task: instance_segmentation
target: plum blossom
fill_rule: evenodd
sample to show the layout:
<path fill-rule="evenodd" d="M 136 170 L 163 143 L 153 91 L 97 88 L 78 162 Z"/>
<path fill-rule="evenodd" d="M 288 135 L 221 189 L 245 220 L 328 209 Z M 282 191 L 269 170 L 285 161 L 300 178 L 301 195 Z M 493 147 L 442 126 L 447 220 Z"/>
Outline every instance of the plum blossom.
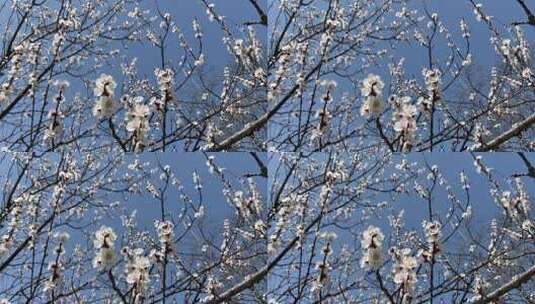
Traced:
<path fill-rule="evenodd" d="M 112 76 L 105 74 L 101 74 L 99 78 L 95 81 L 94 94 L 98 99 L 95 104 L 93 108 L 93 115 L 99 119 L 106 118 L 110 118 L 115 110 L 114 97 L 114 91 L 116 87 L 116 83 Z"/>
<path fill-rule="evenodd" d="M 499 200 L 507 215 L 513 218 L 520 218 L 529 214 L 530 207 L 529 204 L 529 199 L 526 193 L 522 191 L 516 195 L 514 195 L 509 191 L 504 191 L 500 199 Z"/>
<path fill-rule="evenodd" d="M 384 109 L 384 102 L 382 96 L 382 89 L 384 88 L 384 84 L 380 77 L 373 74 L 369 74 L 367 78 L 363 80 L 361 89 L 361 93 L 365 98 L 365 100 L 361 107 L 360 112 L 361 116 L 367 116 L 381 113 Z"/>
<path fill-rule="evenodd" d="M 150 110 L 146 105 L 137 103 L 134 106 L 129 113 L 128 111 L 127 118 L 127 122 L 126 129 L 131 132 L 137 132 L 141 130 L 146 130 L 148 126 L 147 125 L 147 121 Z"/>
<path fill-rule="evenodd" d="M 426 113 L 431 113 L 436 105 L 440 102 L 441 98 L 439 88 L 441 80 L 441 72 L 437 69 L 423 69 L 422 73 L 425 79 L 427 90 L 427 95 L 422 97 L 418 98 L 418 102 L 422 109 Z M 466 60 L 471 60 L 469 55 Z"/>
<path fill-rule="evenodd" d="M 165 103 L 172 101 L 174 99 L 173 94 L 174 74 L 173 70 L 169 69 L 156 69 L 154 73 L 157 78 L 158 83 L 160 92 L 161 98 L 157 98 L 152 102 L 155 106 L 157 111 L 163 111 Z"/>
<path fill-rule="evenodd" d="M 417 107 L 411 103 L 411 98 L 406 96 L 394 100 L 394 111 L 392 119 L 394 124 L 394 130 L 399 133 L 402 137 L 403 147 L 403 151 L 410 151 L 412 147 L 413 143 L 414 135 L 417 129 L 416 119 L 418 114 Z"/>
<path fill-rule="evenodd" d="M 143 303 L 143 293 L 150 282 L 149 272 L 151 264 L 149 258 L 143 255 L 143 249 L 138 248 L 131 251 L 127 249 L 125 251 L 128 261 L 125 266 L 126 282 L 133 286 L 134 299 L 134 303 Z"/>
<path fill-rule="evenodd" d="M 51 110 L 48 114 L 48 118 L 49 118 L 51 122 L 50 124 L 45 131 L 44 138 L 45 141 L 56 141 L 60 139 L 63 135 L 64 131 L 63 120 L 64 115 L 61 111 Z"/>
<path fill-rule="evenodd" d="M 418 267 L 418 262 L 416 258 L 411 255 L 411 250 L 408 248 L 401 249 L 393 248 L 391 250 L 391 254 L 395 262 L 393 266 L 392 271 L 393 280 L 396 284 L 401 285 L 404 295 L 403 299 L 403 303 L 410 303 L 410 300 L 414 291 L 415 286 L 417 282 L 416 268 Z"/>
<path fill-rule="evenodd" d="M 441 236 L 441 224 L 437 221 L 430 222 L 424 221 L 424 223 L 423 224 L 428 243 L 438 242 Z"/>
<path fill-rule="evenodd" d="M 430 262 L 434 262 L 435 257 L 441 252 L 441 246 L 440 242 L 441 234 L 441 226 L 440 222 L 436 221 L 429 222 L 425 221 L 421 224 L 423 226 L 428 244 L 428 248 L 420 252 L 424 260 Z"/>
<path fill-rule="evenodd" d="M 107 269 L 112 266 L 115 261 L 114 242 L 117 238 L 116 234 L 114 232 L 110 227 L 103 226 L 95 233 L 95 237 L 93 241 L 94 246 L 98 251 L 93 261 L 93 267 L 98 269 L 103 270 Z"/>
<path fill-rule="evenodd" d="M 161 246 L 162 246 L 162 250 L 161 250 L 163 255 L 172 251 L 172 247 L 174 242 L 174 230 L 173 232 L 174 225 L 173 223 L 169 221 L 165 221 L 161 222 L 156 220 L 155 224 L 158 234 Z"/>
<path fill-rule="evenodd" d="M 363 256 L 360 262 L 361 267 L 370 270 L 374 270 L 379 269 L 382 263 L 383 259 L 382 255 L 384 235 L 379 228 L 373 226 L 369 226 L 367 230 L 363 232 L 361 243 L 362 248 L 363 252 Z"/>
<path fill-rule="evenodd" d="M 50 277 L 44 282 L 44 291 L 52 292 L 53 291 L 57 288 L 61 281 L 61 272 L 64 268 L 62 263 L 58 261 L 53 261 L 55 262 L 51 262 L 48 266 L 48 269 L 51 273 Z"/>
<path fill-rule="evenodd" d="M 0 103 L 2 103 L 6 101 L 9 97 L 11 93 L 10 87 L 9 83 L 3 83 L 0 87 Z"/>
<path fill-rule="evenodd" d="M 126 127 L 127 131 L 133 133 L 133 142 L 135 146 L 135 151 L 139 152 L 143 150 L 145 146 L 145 137 L 149 130 L 148 120 L 150 112 L 149 106 L 141 103 L 143 99 L 142 97 L 136 97 L 135 99 L 136 101 L 134 105 L 127 114 L 126 119 L 127 120 Z"/>

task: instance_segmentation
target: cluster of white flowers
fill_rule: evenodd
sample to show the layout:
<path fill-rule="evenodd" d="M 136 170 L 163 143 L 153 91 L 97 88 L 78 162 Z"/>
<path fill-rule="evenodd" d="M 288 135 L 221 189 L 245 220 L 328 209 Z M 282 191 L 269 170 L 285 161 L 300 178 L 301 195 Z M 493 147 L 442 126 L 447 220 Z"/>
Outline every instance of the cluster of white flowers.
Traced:
<path fill-rule="evenodd" d="M 49 125 L 45 131 L 44 136 L 44 141 L 46 142 L 51 141 L 55 141 L 59 140 L 62 136 L 64 132 L 63 120 L 64 116 L 62 112 L 58 110 L 55 109 L 48 112 L 48 119 L 50 120 L 50 124 Z"/>
<path fill-rule="evenodd" d="M 12 56 L 9 62 L 11 64 L 11 68 L 9 69 L 7 78 L 5 82 L 1 84 L 0 89 L 0 103 L 6 101 L 12 93 L 13 83 L 22 75 L 19 75 L 23 67 L 24 63 L 24 58 L 26 55 L 27 60 L 30 64 L 37 65 L 35 58 L 39 55 L 37 55 L 39 47 L 39 43 L 32 43 L 28 41 L 24 41 L 19 44 L 14 46 L 11 52 Z M 35 75 L 33 72 L 29 72 L 28 83 L 33 86 L 35 83 Z M 30 95 L 34 93 L 32 89 L 29 93 Z"/>
<path fill-rule="evenodd" d="M 12 246 L 15 239 L 15 235 L 16 231 L 20 228 L 22 212 L 23 212 L 22 206 L 23 200 L 17 197 L 14 201 L 10 211 L 9 212 L 9 219 L 8 225 L 9 229 L 6 234 L 2 235 L 0 239 L 0 257 L 8 253 Z"/>
<path fill-rule="evenodd" d="M 49 277 L 44 283 L 44 292 L 50 292 L 54 291 L 58 287 L 61 282 L 61 273 L 64 267 L 63 262 L 62 264 L 61 257 L 65 254 L 64 246 L 66 242 L 67 242 L 69 238 L 69 234 L 65 232 L 59 232 L 53 234 L 53 238 L 57 240 L 58 244 L 54 250 L 56 255 L 51 263 L 49 263 L 48 270 L 51 272 Z"/>
<path fill-rule="evenodd" d="M 65 92 L 66 88 L 70 85 L 68 81 L 62 80 L 57 80 L 52 83 L 58 89 L 58 93 L 54 96 L 55 105 L 53 109 L 48 112 L 48 118 L 50 121 L 49 125 L 45 131 L 44 137 L 45 142 L 56 142 L 60 140 L 62 136 L 64 131 L 64 127 L 63 122 L 64 116 L 60 109 L 61 106 L 64 100 Z"/>
<path fill-rule="evenodd" d="M 174 235 L 174 224 L 169 221 L 156 221 L 155 224 L 161 246 L 161 250 L 151 250 L 150 257 L 156 262 L 162 263 L 167 255 L 173 251 Z"/>
<path fill-rule="evenodd" d="M 116 259 L 114 249 L 114 242 L 117 237 L 113 230 L 110 227 L 102 226 L 95 234 L 95 238 L 93 242 L 95 249 L 98 250 L 96 255 L 93 261 L 93 267 L 100 270 L 104 270 L 108 269 L 112 266 Z"/>
<path fill-rule="evenodd" d="M 476 275 L 474 279 L 473 288 L 472 288 L 474 295 L 471 300 L 474 301 L 482 299 L 487 293 L 490 287 L 491 287 L 489 283 L 483 278 L 479 275 Z"/>
<path fill-rule="evenodd" d="M 6 101 L 9 97 L 11 93 L 10 84 L 6 82 L 0 86 L 0 103 L 2 103 Z"/>
<path fill-rule="evenodd" d="M 251 192 L 248 196 L 242 191 L 235 191 L 233 199 L 232 197 L 232 202 L 236 209 L 237 214 L 241 217 L 248 219 L 254 219 L 256 215 L 260 214 L 262 210 L 262 200 L 259 193 L 253 187 Z"/>
<path fill-rule="evenodd" d="M 315 113 L 315 118 L 319 120 L 319 121 L 316 128 L 315 128 L 311 137 L 312 140 L 320 139 L 326 135 L 329 129 L 329 127 L 332 117 L 333 117 L 329 110 L 325 107 L 317 110 L 316 115 Z"/>
<path fill-rule="evenodd" d="M 44 282 L 44 291 L 47 292 L 51 292 L 57 288 L 61 281 L 61 272 L 64 268 L 63 264 L 59 261 L 53 261 L 48 265 L 48 269 L 51 273 L 49 278 Z"/>
<path fill-rule="evenodd" d="M 462 188 L 465 190 L 469 190 L 470 188 L 470 182 L 467 175 L 466 175 L 464 172 L 464 171 L 459 174 L 461 185 L 462 183 Z"/>
<path fill-rule="evenodd" d="M 414 135 L 417 129 L 416 119 L 418 114 L 418 110 L 416 106 L 411 103 L 411 98 L 406 96 L 398 98 L 393 96 L 392 100 L 394 111 L 392 119 L 394 124 L 394 130 L 399 133 L 400 133 L 403 144 L 403 151 L 407 152 L 411 150 L 413 145 Z"/>
<path fill-rule="evenodd" d="M 142 152 L 145 146 L 145 138 L 149 130 L 149 125 L 148 121 L 150 110 L 148 106 L 142 103 L 144 99 L 141 97 L 134 98 L 135 102 L 128 112 L 126 116 L 126 127 L 127 131 L 133 133 L 133 140 L 136 152 Z"/>
<path fill-rule="evenodd" d="M 67 232 L 56 232 L 58 233 L 54 233 L 53 237 L 58 241 L 58 243 L 55 249 L 56 254 L 60 255 L 64 254 L 65 250 L 65 243 L 69 240 L 70 236 Z"/>
<path fill-rule="evenodd" d="M 157 111 L 164 111 L 164 105 L 174 99 L 173 85 L 174 83 L 174 74 L 173 70 L 169 69 L 156 69 L 154 73 L 157 78 L 158 83 L 161 96 L 161 98 L 154 98 L 150 101 L 155 107 Z"/>
<path fill-rule="evenodd" d="M 25 45 L 23 44 L 19 44 L 13 48 L 13 56 L 11 60 L 12 65 L 10 70 L 9 73 L 12 77 L 16 75 L 21 71 L 22 67 L 23 60 L 23 56 L 25 49 Z"/>
<path fill-rule="evenodd" d="M 460 26 L 462 33 L 463 38 L 467 38 L 466 39 L 470 37 L 470 31 L 466 22 L 464 19 L 461 19 L 460 22 Z"/>
<path fill-rule="evenodd" d="M 201 27 L 197 19 L 195 19 L 192 21 L 192 25 L 195 35 L 196 38 L 199 39 L 203 37 L 203 32 Z"/>
<path fill-rule="evenodd" d="M 93 108 L 93 115 L 100 119 L 105 118 L 109 118 L 112 116 L 115 109 L 114 99 L 114 91 L 116 87 L 116 83 L 111 75 L 101 74 L 99 78 L 96 81 L 94 90 L 94 94 L 98 99 L 95 104 Z"/>
<path fill-rule="evenodd" d="M 143 293 L 146 288 L 150 282 L 150 276 L 149 272 L 151 264 L 149 258 L 143 255 L 143 249 L 139 248 L 132 250 L 127 248 L 123 250 L 123 254 L 126 256 L 127 260 L 125 267 L 126 280 L 128 284 L 131 284 L 133 288 L 134 298 L 134 303 L 142 303 L 143 297 Z"/>
<path fill-rule="evenodd" d="M 530 46 L 525 38 L 523 33 L 519 27 L 515 27 L 515 32 L 516 38 L 514 43 L 509 39 L 505 39 L 501 40 L 501 44 L 496 43 L 496 49 L 503 57 L 503 62 L 511 67 L 512 69 L 518 77 L 508 77 L 507 80 L 513 87 L 520 87 L 525 80 L 530 85 L 535 84 L 534 73 L 532 70 L 532 63 Z"/>
<path fill-rule="evenodd" d="M 437 69 L 423 69 L 422 73 L 425 79 L 426 86 L 428 92 L 426 96 L 422 96 L 418 98 L 418 102 L 422 109 L 426 113 L 430 113 L 433 111 L 433 107 L 439 103 L 441 99 L 439 88 L 441 80 L 441 72 Z"/>
<path fill-rule="evenodd" d="M 402 303 L 410 303 L 412 298 L 415 286 L 417 282 L 417 278 L 416 269 L 418 265 L 417 259 L 411 255 L 411 249 L 405 248 L 400 250 L 396 248 L 392 248 L 390 252 L 394 260 L 394 263 L 392 271 L 393 279 L 395 283 L 400 285 L 402 289 L 403 293 Z"/>
<path fill-rule="evenodd" d="M 332 96 L 335 89 L 337 85 L 336 81 L 330 80 L 324 80 L 318 83 L 325 88 L 325 91 L 321 98 L 324 103 L 324 106 L 320 107 L 316 112 L 315 118 L 317 118 L 319 122 L 316 128 L 313 132 L 311 138 L 312 140 L 321 139 L 328 133 L 329 128 L 332 117 L 332 115 L 328 108 L 328 104 L 332 101 L 333 97 Z"/>
<path fill-rule="evenodd" d="M 277 67 L 274 73 L 274 81 L 269 82 L 268 96 L 268 101 L 274 100 L 281 92 L 280 85 L 285 78 L 288 73 L 292 59 L 293 52 L 291 48 L 297 46 L 290 43 L 289 44 L 282 46 L 280 53 L 277 59 Z M 304 89 L 306 82 L 302 73 L 298 73 L 296 82 L 299 86 L 299 91 L 301 94 Z"/>
<path fill-rule="evenodd" d="M 438 242 L 441 236 L 441 225 L 438 221 L 434 221 L 430 222 L 425 221 L 424 220 L 423 225 L 428 243 L 434 243 Z"/>
<path fill-rule="evenodd" d="M 324 239 L 326 243 L 321 249 L 322 255 L 320 262 L 316 263 L 316 269 L 318 273 L 316 280 L 313 282 L 311 290 L 313 292 L 319 292 L 328 286 L 329 282 L 329 271 L 333 268 L 328 260 L 332 254 L 332 250 L 331 246 L 332 242 L 336 239 L 337 235 L 334 233 L 322 233 L 319 235 L 320 239 Z"/>
<path fill-rule="evenodd" d="M 440 242 L 441 234 L 441 226 L 440 222 L 436 221 L 429 222 L 427 221 L 423 221 L 422 225 L 424 229 L 427 241 L 429 246 L 426 250 L 422 250 L 420 253 L 423 259 L 428 262 L 434 262 L 435 257 L 441 253 L 441 246 Z"/>
<path fill-rule="evenodd" d="M 218 15 L 215 11 L 215 4 L 211 3 L 207 5 L 206 13 L 211 23 L 212 22 L 216 20 L 220 22 L 223 20 L 223 17 Z"/>
<path fill-rule="evenodd" d="M 517 195 L 513 195 L 510 191 L 504 191 L 501 196 L 500 202 L 505 211 L 507 215 L 513 218 L 519 218 L 527 216 L 529 213 L 530 208 L 529 203 L 529 199 L 526 192 L 522 192 L 518 193 Z"/>
<path fill-rule="evenodd" d="M 263 49 L 261 41 L 258 38 L 254 27 L 248 27 L 247 32 L 247 40 L 238 39 L 234 41 L 234 45 L 232 50 L 236 58 L 236 62 L 241 64 L 249 69 L 251 72 L 256 73 L 265 74 L 262 68 L 258 72 L 259 67 L 257 63 L 261 61 L 263 54 Z"/>
<path fill-rule="evenodd" d="M 291 193 L 281 199 L 281 203 L 277 213 L 277 220 L 274 226 L 274 229 L 270 231 L 268 243 L 268 254 L 274 254 L 278 250 L 281 244 L 281 236 L 288 228 L 290 224 L 290 220 L 293 215 L 300 212 L 299 208 L 304 208 L 307 204 L 308 199 L 306 195 Z M 300 236 L 304 235 L 300 232 L 304 232 L 304 228 L 300 227 L 297 227 L 298 233 Z"/>
<path fill-rule="evenodd" d="M 522 71 L 526 65 L 530 62 L 530 54 L 529 45 L 525 39 L 522 31 L 518 28 L 516 28 L 516 36 L 517 44 L 513 46 L 513 42 L 509 39 L 503 39 L 499 47 L 499 51 L 504 57 L 504 62 L 510 64 L 514 68 L 520 71 Z"/>
<path fill-rule="evenodd" d="M 363 80 L 361 89 L 361 93 L 365 98 L 360 110 L 360 114 L 363 116 L 367 116 L 376 114 L 380 114 L 384 109 L 384 103 L 382 95 L 382 89 L 384 88 L 384 84 L 380 77 L 373 74 L 369 74 L 367 78 Z"/>
<path fill-rule="evenodd" d="M 380 229 L 373 226 L 369 226 L 367 230 L 363 232 L 361 243 L 362 248 L 363 252 L 363 256 L 361 259 L 360 264 L 362 268 L 370 270 L 375 270 L 379 269 L 383 261 L 383 244 L 384 236 Z"/>

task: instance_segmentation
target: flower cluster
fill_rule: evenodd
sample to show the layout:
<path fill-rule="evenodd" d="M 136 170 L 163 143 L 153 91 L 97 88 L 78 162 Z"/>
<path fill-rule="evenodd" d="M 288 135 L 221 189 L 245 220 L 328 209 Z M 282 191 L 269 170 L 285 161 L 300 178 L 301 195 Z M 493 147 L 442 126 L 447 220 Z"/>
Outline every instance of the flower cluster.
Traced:
<path fill-rule="evenodd" d="M 516 37 L 517 43 L 514 45 L 511 39 L 503 39 L 499 47 L 499 52 L 503 57 L 504 63 L 506 63 L 518 71 L 523 71 L 526 66 L 528 65 L 531 60 L 530 55 L 529 44 L 528 44 L 519 28 L 516 28 Z"/>
<path fill-rule="evenodd" d="M 50 277 L 44 282 L 44 291 L 52 292 L 53 291 L 57 288 L 61 281 L 61 271 L 63 270 L 64 266 L 60 261 L 53 261 L 48 265 L 48 269 L 51 273 Z"/>
<path fill-rule="evenodd" d="M 382 96 L 382 89 L 384 88 L 384 84 L 380 77 L 373 74 L 369 74 L 367 78 L 363 80 L 361 89 L 361 93 L 365 98 L 365 100 L 361 107 L 360 112 L 361 116 L 367 116 L 376 114 L 380 114 L 384 109 L 384 102 Z"/>
<path fill-rule="evenodd" d="M 328 259 L 332 254 L 332 250 L 331 246 L 332 242 L 336 239 L 337 235 L 334 233 L 323 233 L 318 236 L 322 239 L 325 239 L 326 244 L 322 247 L 321 252 L 322 253 L 321 257 L 321 261 L 316 264 L 316 270 L 318 270 L 318 275 L 312 286 L 311 291 L 322 291 L 329 283 L 329 272 L 332 268 L 328 260 Z"/>
<path fill-rule="evenodd" d="M 431 113 L 434 109 L 434 108 L 438 103 L 441 99 L 440 92 L 439 88 L 441 80 L 441 72 L 437 69 L 424 69 L 422 72 L 423 76 L 424 76 L 427 89 L 427 95 L 418 98 L 418 102 L 421 107 L 422 111 L 426 113 Z"/>
<path fill-rule="evenodd" d="M 400 250 L 396 248 L 392 248 L 390 252 L 395 262 L 393 266 L 392 273 L 394 282 L 400 285 L 402 289 L 403 293 L 402 303 L 410 303 L 415 286 L 417 282 L 417 276 L 415 271 L 418 265 L 417 259 L 411 255 L 411 251 L 408 247 Z"/>
<path fill-rule="evenodd" d="M 394 111 L 392 119 L 394 124 L 394 130 L 400 134 L 403 145 L 403 151 L 407 152 L 411 150 L 413 145 L 414 135 L 417 129 L 416 119 L 418 114 L 417 107 L 411 103 L 411 98 L 406 96 L 398 98 L 393 96 L 392 100 Z"/>
<path fill-rule="evenodd" d="M 367 230 L 363 232 L 361 243 L 362 248 L 363 252 L 363 256 L 360 261 L 361 267 L 370 270 L 375 270 L 379 269 L 383 261 L 383 257 L 382 255 L 384 235 L 379 228 L 373 226 L 369 226 Z"/>
<path fill-rule="evenodd" d="M 19 230 L 21 222 L 21 218 L 23 211 L 22 207 L 23 201 L 22 197 L 21 197 L 14 200 L 13 206 L 9 212 L 9 219 L 8 225 L 9 229 L 7 233 L 3 235 L 0 239 L 0 257 L 8 253 L 12 246 L 15 240 L 15 233 Z"/>
<path fill-rule="evenodd" d="M 169 69 L 156 69 L 154 73 L 157 78 L 158 83 L 160 92 L 161 98 L 156 98 L 152 99 L 152 103 L 155 107 L 157 111 L 163 111 L 166 104 L 174 99 L 173 89 L 174 79 L 174 74 L 173 70 Z"/>
<path fill-rule="evenodd" d="M 517 195 L 513 195 L 510 191 L 504 191 L 501 196 L 500 201 L 501 205 L 504 209 L 507 215 L 512 218 L 519 218 L 527 216 L 529 213 L 530 208 L 529 204 L 529 200 L 525 192 L 521 192 Z"/>
<path fill-rule="evenodd" d="M 114 242 L 117 237 L 113 230 L 110 227 L 103 226 L 95 233 L 95 237 L 93 241 L 93 245 L 98 252 L 93 260 L 93 267 L 100 270 L 104 270 L 108 269 L 112 266 L 115 261 Z"/>
<path fill-rule="evenodd" d="M 241 217 L 251 221 L 255 220 L 257 215 L 261 213 L 262 209 L 262 199 L 255 185 L 252 180 L 249 180 L 249 193 L 247 194 L 242 191 L 235 191 L 233 199 L 232 197 L 232 202 L 236 209 L 237 214 Z"/>
<path fill-rule="evenodd" d="M 165 259 L 168 253 L 172 252 L 173 248 L 174 238 L 174 224 L 169 221 L 165 221 L 161 222 L 156 220 L 155 226 L 158 233 L 159 239 L 161 246 L 161 250 L 152 250 L 150 254 L 154 261 L 162 263 Z"/>
<path fill-rule="evenodd" d="M 65 268 L 60 258 L 65 254 L 64 245 L 68 241 L 69 237 L 68 233 L 64 232 L 59 232 L 61 233 L 56 233 L 52 236 L 59 242 L 55 249 L 55 256 L 53 262 L 49 263 L 48 269 L 51 273 L 50 277 L 45 281 L 44 286 L 44 290 L 52 292 L 56 289 L 61 282 L 61 271 Z"/>
<path fill-rule="evenodd" d="M 50 124 L 45 131 L 44 136 L 44 142 L 54 141 L 58 141 L 63 135 L 64 131 L 63 120 L 64 116 L 62 112 L 55 109 L 48 112 L 48 119 L 50 120 Z"/>
<path fill-rule="evenodd" d="M 0 85 L 0 103 L 6 101 L 13 92 L 13 85 L 15 80 L 20 77 L 21 72 L 23 68 L 24 60 L 24 55 L 29 53 L 28 58 L 29 60 L 34 58 L 29 56 L 35 54 L 35 50 L 39 43 L 22 42 L 22 43 L 13 47 L 12 52 L 12 56 L 10 61 L 11 67 L 8 72 L 8 80 Z M 31 77 L 28 78 L 32 79 Z"/>
<path fill-rule="evenodd" d="M 126 278 L 127 283 L 132 285 L 134 294 L 134 303 L 142 303 L 144 289 L 149 285 L 150 281 L 149 272 L 151 264 L 149 258 L 143 255 L 143 249 L 139 248 L 132 250 L 127 248 L 122 251 L 126 257 L 128 261 L 125 266 L 125 270 Z"/>
<path fill-rule="evenodd" d="M 328 132 L 330 123 L 332 118 L 332 114 L 330 112 L 328 108 L 330 103 L 333 99 L 333 93 L 337 85 L 336 81 L 330 80 L 322 80 L 319 84 L 326 89 L 321 98 L 324 104 L 325 105 L 318 109 L 315 116 L 319 121 L 317 126 L 312 135 L 312 139 L 321 139 Z"/>
<path fill-rule="evenodd" d="M 112 116 L 115 109 L 115 105 L 113 99 L 114 95 L 114 91 L 116 87 L 116 83 L 111 75 L 101 74 L 99 78 L 95 81 L 94 94 L 98 99 L 96 103 L 93 108 L 93 115 L 100 119 L 105 118 L 109 118 Z"/>
<path fill-rule="evenodd" d="M 127 114 L 126 119 L 127 122 L 126 127 L 127 131 L 133 133 L 133 141 L 136 152 L 140 152 L 144 150 L 145 144 L 145 137 L 149 130 L 149 125 L 148 121 L 150 110 L 148 106 L 142 103 L 143 99 L 142 97 L 135 97 L 135 102 L 133 106 Z"/>
<path fill-rule="evenodd" d="M 440 222 L 436 221 L 429 222 L 425 221 L 422 224 L 424 229 L 429 248 L 420 252 L 424 260 L 425 261 L 433 263 L 436 256 L 440 254 L 441 250 L 440 237 L 441 239 L 441 226 Z"/>

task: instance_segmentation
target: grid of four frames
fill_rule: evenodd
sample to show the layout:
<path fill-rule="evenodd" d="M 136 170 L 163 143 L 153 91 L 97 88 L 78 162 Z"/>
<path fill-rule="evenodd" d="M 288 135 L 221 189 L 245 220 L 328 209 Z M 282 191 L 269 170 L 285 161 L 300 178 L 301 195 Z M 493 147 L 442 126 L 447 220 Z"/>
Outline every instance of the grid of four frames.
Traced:
<path fill-rule="evenodd" d="M 0 3 L 0 166 L 0 303 L 143 303 L 380 304 L 535 303 L 535 53 L 535 2 L 528 0 L 497 1 L 377 0 L 97 0 L 6 0 Z"/>

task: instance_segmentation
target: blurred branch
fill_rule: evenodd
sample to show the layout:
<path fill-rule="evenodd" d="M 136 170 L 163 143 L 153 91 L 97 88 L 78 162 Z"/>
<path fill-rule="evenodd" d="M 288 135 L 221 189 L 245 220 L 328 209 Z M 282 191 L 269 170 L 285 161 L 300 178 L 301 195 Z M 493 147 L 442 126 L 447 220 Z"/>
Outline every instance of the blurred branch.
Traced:
<path fill-rule="evenodd" d="M 517 152 L 517 153 L 521 159 L 522 159 L 528 170 L 528 172 L 527 173 L 519 174 L 514 174 L 511 176 L 516 177 L 520 177 L 525 176 L 533 178 L 535 178 L 535 168 L 527 158 L 522 152 Z"/>
<path fill-rule="evenodd" d="M 263 162 L 258 156 L 255 152 L 249 152 L 250 154 L 255 160 L 259 167 L 260 171 L 258 174 L 250 174 L 246 175 L 249 177 L 254 176 L 260 176 L 266 178 L 268 177 L 268 170 L 264 163 Z"/>
<path fill-rule="evenodd" d="M 526 24 L 530 25 L 535 26 L 535 16 L 532 12 L 527 6 L 524 1 L 525 0 L 517 0 L 517 1 L 524 11 L 528 19 L 527 21 L 521 22 L 513 22 L 513 25 L 519 25 Z"/>
<path fill-rule="evenodd" d="M 250 22 L 246 23 L 247 25 L 254 24 L 260 24 L 264 26 L 267 26 L 268 24 L 268 18 L 266 14 L 265 14 L 263 10 L 257 2 L 257 0 L 249 0 L 249 2 L 253 5 L 257 12 L 260 18 L 260 21 L 258 22 Z"/>
<path fill-rule="evenodd" d="M 479 152 L 485 152 L 497 149 L 502 144 L 514 137 L 520 135 L 524 131 L 530 127 L 535 123 L 535 113 L 524 120 L 512 126 L 512 128 L 498 136 L 497 137 L 481 147 L 474 150 L 474 151 Z"/>
<path fill-rule="evenodd" d="M 535 274 L 535 266 L 533 266 L 523 273 L 517 276 L 507 283 L 493 292 L 484 297 L 484 298 L 474 302 L 474 304 L 479 304 L 490 303 L 498 300 L 502 296 L 514 289 L 519 288 L 523 284 L 529 281 Z"/>

